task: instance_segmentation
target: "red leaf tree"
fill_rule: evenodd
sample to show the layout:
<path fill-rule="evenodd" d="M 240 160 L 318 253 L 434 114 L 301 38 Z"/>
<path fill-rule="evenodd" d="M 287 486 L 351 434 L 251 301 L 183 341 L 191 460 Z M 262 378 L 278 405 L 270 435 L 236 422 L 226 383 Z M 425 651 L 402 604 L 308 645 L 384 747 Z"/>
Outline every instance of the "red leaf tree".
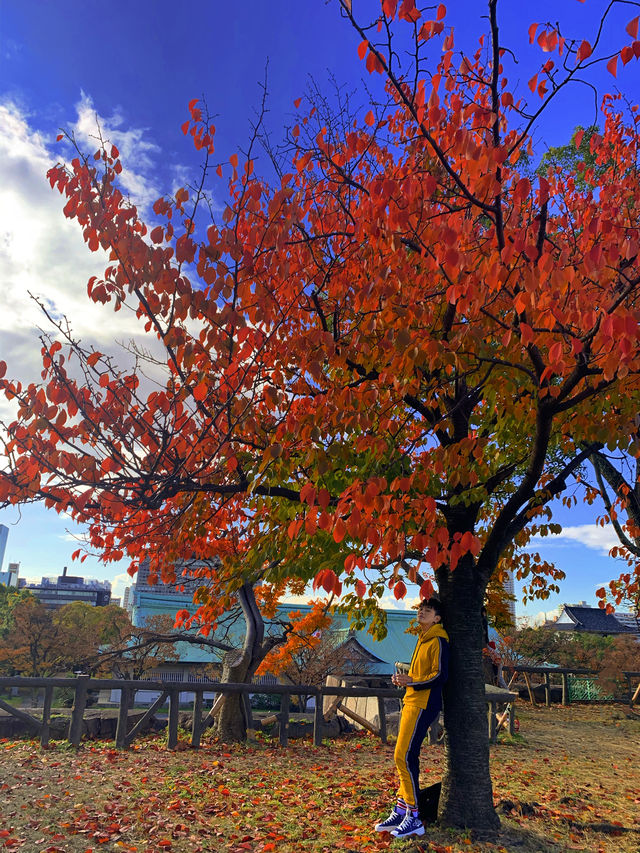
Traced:
<path fill-rule="evenodd" d="M 555 27 L 531 28 L 546 61 L 530 84 L 533 107 L 508 90 L 501 61 L 496 0 L 490 0 L 487 47 L 460 61 L 441 6 L 430 20 L 412 1 L 386 2 L 370 27 L 357 20 L 348 0 L 341 0 L 343 14 L 355 28 L 366 68 L 386 78 L 386 98 L 358 121 L 317 101 L 292 131 L 291 168 L 273 186 L 255 175 L 252 149 L 217 169 L 230 171 L 228 204 L 220 221 L 205 227 L 200 214 L 213 159 L 213 131 L 203 106 L 193 101 L 184 129 L 204 156 L 200 188 L 157 201 L 152 234 L 118 188 L 119 159 L 107 144 L 91 162 L 81 157 L 50 171 L 51 184 L 67 197 L 65 214 L 78 220 L 90 249 L 105 248 L 111 260 L 103 278 L 89 282 L 89 298 L 118 307 L 127 302 L 164 350 L 162 386 L 148 391 L 135 370 L 128 372 L 62 334 L 43 346 L 43 381 L 25 387 L 3 378 L 3 388 L 19 407 L 10 429 L 0 499 L 11 503 L 38 499 L 89 524 L 91 542 L 109 561 L 127 553 L 135 564 L 146 555 L 166 580 L 180 558 L 220 559 L 215 596 L 205 595 L 197 618 L 214 623 L 229 597 L 246 586 L 277 595 L 286 584 L 310 581 L 339 597 L 356 621 L 380 626 L 379 599 L 388 587 L 398 596 L 435 576 L 451 641 L 451 676 L 445 693 L 446 759 L 440 817 L 452 825 L 495 827 L 482 670 L 482 607 L 488 583 L 507 558 L 516 565 L 528 596 L 546 595 L 562 574 L 521 549 L 551 522 L 551 501 L 561 496 L 588 457 L 607 443 L 629 448 L 640 391 L 638 228 L 638 112 L 612 96 L 602 102 L 602 132 L 592 138 L 593 164 L 586 175 L 551 167 L 539 179 L 528 174 L 522 155 L 532 153 L 530 133 L 538 116 L 572 79 L 603 60 L 598 41 L 568 40 Z M 396 66 L 407 45 L 402 27 L 414 44 L 413 67 Z M 634 33 L 619 53 L 624 63 L 638 54 Z M 436 43 L 438 67 L 422 60 Z"/>

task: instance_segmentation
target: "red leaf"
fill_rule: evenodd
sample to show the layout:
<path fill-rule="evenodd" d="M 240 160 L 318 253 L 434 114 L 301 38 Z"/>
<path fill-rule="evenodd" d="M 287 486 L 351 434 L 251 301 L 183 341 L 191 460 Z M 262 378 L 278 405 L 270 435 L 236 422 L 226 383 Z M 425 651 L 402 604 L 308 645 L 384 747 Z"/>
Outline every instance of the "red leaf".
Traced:
<path fill-rule="evenodd" d="M 528 30 L 529 40 L 530 44 L 533 44 L 538 26 L 538 24 L 534 23 L 532 23 L 529 28 Z"/>
<path fill-rule="evenodd" d="M 577 59 L 579 62 L 589 57 L 592 52 L 592 48 L 589 42 L 583 39 L 577 52 Z"/>
<path fill-rule="evenodd" d="M 427 578 L 422 584 L 420 590 L 420 596 L 424 599 L 428 599 L 432 597 L 434 593 L 434 588 L 431 580 Z"/>
<path fill-rule="evenodd" d="M 406 586 L 402 581 L 398 581 L 394 587 L 393 594 L 397 601 L 405 597 L 407 591 Z"/>
<path fill-rule="evenodd" d="M 190 123 L 187 119 L 181 126 L 181 129 L 184 135 L 188 133 L 190 125 Z"/>
<path fill-rule="evenodd" d="M 610 59 L 606 66 L 607 70 L 615 77 L 617 77 L 617 66 L 618 56 L 617 54 Z"/>
<path fill-rule="evenodd" d="M 365 118 L 365 122 L 368 126 L 372 126 L 375 122 L 375 117 L 373 111 L 370 110 L 366 115 Z"/>
<path fill-rule="evenodd" d="M 443 3 L 438 6 L 436 18 L 439 21 L 445 18 L 446 14 L 446 7 Z"/>
<path fill-rule="evenodd" d="M 361 60 L 365 57 L 369 46 L 369 42 L 365 39 L 359 44 L 358 49 L 358 55 Z"/>
<path fill-rule="evenodd" d="M 359 598 L 363 598 L 366 593 L 366 586 L 362 580 L 358 580 L 356 583 L 355 588 L 356 593 Z"/>
<path fill-rule="evenodd" d="M 158 243 L 162 242 L 164 234 L 164 230 L 163 230 L 162 226 L 156 226 L 150 233 L 150 238 L 154 243 Z"/>
<path fill-rule="evenodd" d="M 336 522 L 333 533 L 334 542 L 338 543 L 342 541 L 346 533 L 346 526 L 343 520 L 339 518 Z"/>
<path fill-rule="evenodd" d="M 193 390 L 193 394 L 194 398 L 198 401 L 204 400 L 207 395 L 207 384 L 203 381 L 196 386 Z"/>
<path fill-rule="evenodd" d="M 640 17 L 637 16 L 628 23 L 625 29 L 626 31 L 633 40 L 637 39 L 638 35 Z"/>

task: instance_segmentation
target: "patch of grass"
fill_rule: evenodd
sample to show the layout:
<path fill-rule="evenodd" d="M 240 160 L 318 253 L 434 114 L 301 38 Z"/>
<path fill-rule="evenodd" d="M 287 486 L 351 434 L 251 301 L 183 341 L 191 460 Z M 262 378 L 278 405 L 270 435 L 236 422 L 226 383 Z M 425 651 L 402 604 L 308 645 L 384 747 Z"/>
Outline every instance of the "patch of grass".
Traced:
<path fill-rule="evenodd" d="M 382 745 L 373 737 L 357 735 L 314 746 L 308 741 L 292 741 L 286 750 L 269 737 L 257 736 L 248 744 L 228 746 L 211 740 L 195 752 L 182 740 L 177 751 L 169 752 L 160 738 L 140 739 L 129 752 L 116 752 L 109 743 L 87 742 L 78 752 L 60 743 L 43 752 L 34 741 L 0 741 L 0 850 L 27 853 L 206 853 L 221 851 L 263 853 L 327 853 L 338 849 L 366 853 L 390 848 L 407 853 L 485 853 L 496 852 L 549 853 L 572 850 L 606 853 L 636 853 L 640 847 L 640 720 L 628 719 L 622 706 L 518 709 L 521 733 L 513 739 L 504 734 L 492 749 L 494 792 L 503 827 L 500 832 L 484 835 L 431 826 L 420 840 L 393 841 L 372 831 L 376 821 L 388 812 L 396 787 L 392 744 Z M 423 784 L 442 777 L 443 746 L 423 747 Z"/>

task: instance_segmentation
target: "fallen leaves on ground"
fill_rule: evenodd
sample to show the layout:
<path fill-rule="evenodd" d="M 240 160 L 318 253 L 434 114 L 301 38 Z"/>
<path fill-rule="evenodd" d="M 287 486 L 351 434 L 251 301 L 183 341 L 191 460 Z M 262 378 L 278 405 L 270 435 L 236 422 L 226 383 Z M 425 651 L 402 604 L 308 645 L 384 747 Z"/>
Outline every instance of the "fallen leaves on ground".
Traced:
<path fill-rule="evenodd" d="M 628 718 L 623 707 L 575 707 L 567 708 L 519 708 L 520 736 L 505 737 L 491 749 L 495 799 L 503 824 L 501 832 L 486 837 L 432 826 L 420 840 L 394 841 L 373 831 L 373 824 L 388 812 L 395 788 L 392 745 L 383 745 L 373 737 L 358 735 L 338 739 L 316 748 L 308 741 L 293 741 L 286 750 L 265 737 L 239 746 L 210 741 L 198 751 L 185 749 L 169 752 L 160 738 L 139 740 L 129 752 L 117 752 L 110 744 L 88 742 L 77 752 L 60 742 L 43 752 L 34 741 L 0 741 L 0 851 L 29 853 L 204 853 L 215 851 L 266 853 L 323 853 L 337 849 L 365 853 L 387 849 L 439 853 L 522 851 L 528 853 L 571 850 L 635 853 L 640 845 L 640 720 Z M 422 764 L 424 785 L 442 777 L 443 747 L 424 747 Z"/>

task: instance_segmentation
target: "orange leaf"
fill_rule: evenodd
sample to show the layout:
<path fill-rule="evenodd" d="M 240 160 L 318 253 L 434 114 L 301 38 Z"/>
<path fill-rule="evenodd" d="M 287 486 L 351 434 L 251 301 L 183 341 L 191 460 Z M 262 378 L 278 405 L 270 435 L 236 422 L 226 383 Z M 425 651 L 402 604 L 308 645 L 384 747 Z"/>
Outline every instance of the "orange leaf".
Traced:
<path fill-rule="evenodd" d="M 438 6 L 436 18 L 439 21 L 445 18 L 446 14 L 446 7 L 443 3 Z"/>
<path fill-rule="evenodd" d="M 229 160 L 229 161 L 233 168 L 237 168 L 238 164 L 238 157 L 236 153 L 235 153 L 233 154 L 232 154 Z"/>
<path fill-rule="evenodd" d="M 338 543 L 342 541 L 346 533 L 346 526 L 343 520 L 339 518 L 336 522 L 333 533 L 334 542 Z"/>
<path fill-rule="evenodd" d="M 397 601 L 405 597 L 407 591 L 406 586 L 402 581 L 398 581 L 394 587 L 393 594 Z"/>
<path fill-rule="evenodd" d="M 426 579 L 422 584 L 420 590 L 420 594 L 421 598 L 426 599 L 431 598 L 434 593 L 434 589 L 431 579 Z"/>
<path fill-rule="evenodd" d="M 193 394 L 194 398 L 198 401 L 204 400 L 207 395 L 207 384 L 203 381 L 196 386 L 193 390 Z"/>
<path fill-rule="evenodd" d="M 375 117 L 373 111 L 369 110 L 365 117 L 365 123 L 369 126 L 373 126 L 375 122 Z"/>

